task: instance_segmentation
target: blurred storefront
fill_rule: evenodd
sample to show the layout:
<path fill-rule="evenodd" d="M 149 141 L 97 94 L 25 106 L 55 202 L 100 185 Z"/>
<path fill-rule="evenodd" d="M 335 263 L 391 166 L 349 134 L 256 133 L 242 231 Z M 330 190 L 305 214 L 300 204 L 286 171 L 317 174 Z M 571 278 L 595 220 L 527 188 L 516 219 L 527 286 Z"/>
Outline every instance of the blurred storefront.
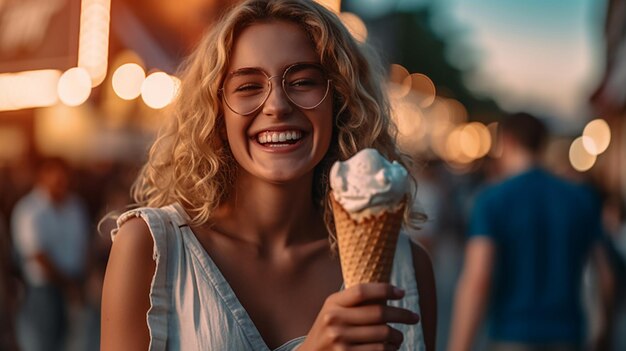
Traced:
<path fill-rule="evenodd" d="M 175 91 L 176 79 L 172 75 L 182 59 L 194 45 L 204 30 L 233 0 L 198 1 L 158 0 L 25 0 L 21 1 L 5 1 L 0 4 L 0 165 L 12 164 L 46 155 L 62 156 L 77 163 L 110 160 L 141 161 L 146 147 Z M 132 64 L 136 71 L 118 70 L 119 66 Z M 172 81 L 164 89 L 161 83 L 163 77 Z M 154 79 L 143 79 L 158 72 Z M 85 82 L 85 71 L 89 79 Z"/>

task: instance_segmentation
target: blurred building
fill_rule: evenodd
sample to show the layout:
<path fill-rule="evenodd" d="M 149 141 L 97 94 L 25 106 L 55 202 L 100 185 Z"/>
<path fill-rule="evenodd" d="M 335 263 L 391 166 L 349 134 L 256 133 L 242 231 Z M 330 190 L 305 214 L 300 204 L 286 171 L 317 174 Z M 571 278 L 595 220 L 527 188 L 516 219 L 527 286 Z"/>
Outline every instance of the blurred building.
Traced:
<path fill-rule="evenodd" d="M 63 0 L 22 0 L 0 2 L 0 166 L 18 163 L 44 155 L 62 156 L 77 163 L 116 159 L 141 161 L 146 147 L 158 125 L 167 101 L 149 101 L 149 97 L 116 92 L 112 83 L 116 70 L 124 64 L 135 63 L 141 68 L 140 72 L 146 77 L 155 72 L 162 72 L 172 76 L 184 56 L 188 54 L 204 31 L 234 0 Z M 89 75 L 90 86 L 84 87 L 84 74 L 67 74 L 74 67 L 84 68 Z M 131 77 L 120 73 L 118 78 L 123 80 L 122 87 L 132 85 Z M 143 79 L 135 80 L 137 93 L 141 93 Z M 157 83 L 152 95 L 165 94 Z M 176 79 L 172 78 L 171 87 L 175 88 Z"/>

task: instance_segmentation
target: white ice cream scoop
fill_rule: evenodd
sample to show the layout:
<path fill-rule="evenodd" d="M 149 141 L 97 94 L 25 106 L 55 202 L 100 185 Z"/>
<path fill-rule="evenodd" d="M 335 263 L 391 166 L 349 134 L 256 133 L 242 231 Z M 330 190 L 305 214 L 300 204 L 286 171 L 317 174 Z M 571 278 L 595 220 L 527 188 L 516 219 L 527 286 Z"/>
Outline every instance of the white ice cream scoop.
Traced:
<path fill-rule="evenodd" d="M 351 158 L 343 162 L 338 161 L 333 164 L 330 173 L 330 184 L 336 201 L 340 203 L 347 212 L 358 212 L 368 208 L 377 210 L 392 209 L 402 201 L 409 190 L 408 173 L 405 168 L 396 161 L 390 162 L 383 157 L 376 149 L 368 148 L 360 151 Z"/>

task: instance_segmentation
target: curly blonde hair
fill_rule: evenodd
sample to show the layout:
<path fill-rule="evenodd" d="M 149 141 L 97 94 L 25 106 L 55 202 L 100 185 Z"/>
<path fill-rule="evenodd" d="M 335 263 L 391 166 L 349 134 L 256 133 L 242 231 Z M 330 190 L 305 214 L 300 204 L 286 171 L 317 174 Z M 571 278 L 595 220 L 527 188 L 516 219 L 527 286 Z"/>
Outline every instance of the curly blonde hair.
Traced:
<path fill-rule="evenodd" d="M 177 202 L 184 206 L 194 224 L 206 223 L 231 190 L 236 173 L 236 164 L 227 144 L 220 136 L 220 131 L 224 126 L 222 106 L 218 91 L 225 76 L 234 42 L 242 29 L 255 23 L 279 20 L 293 22 L 300 26 L 311 39 L 320 58 L 320 62 L 332 79 L 335 122 L 331 145 L 323 160 L 316 166 L 314 181 L 314 197 L 323 212 L 333 243 L 334 228 L 329 199 L 330 191 L 328 177 L 330 166 L 337 160 L 345 160 L 364 148 L 375 148 L 389 159 L 398 161 L 411 169 L 410 159 L 399 152 L 395 145 L 396 128 L 390 117 L 390 106 L 384 89 L 385 75 L 379 61 L 368 47 L 357 43 L 335 14 L 313 1 L 291 0 L 248 0 L 230 10 L 201 41 L 195 51 L 182 66 L 180 92 L 173 108 L 173 116 L 160 132 L 149 154 L 149 158 L 132 188 L 133 196 L 138 205 L 158 207 Z M 414 228 L 424 216 L 407 206 L 404 223 Z"/>

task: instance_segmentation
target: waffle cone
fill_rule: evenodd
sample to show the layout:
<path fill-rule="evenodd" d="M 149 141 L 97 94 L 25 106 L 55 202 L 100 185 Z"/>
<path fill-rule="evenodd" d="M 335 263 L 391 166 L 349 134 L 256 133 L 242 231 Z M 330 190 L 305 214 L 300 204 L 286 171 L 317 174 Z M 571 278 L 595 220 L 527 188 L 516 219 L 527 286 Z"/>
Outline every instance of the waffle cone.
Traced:
<path fill-rule="evenodd" d="M 389 282 L 398 237 L 403 217 L 404 204 L 393 212 L 388 211 L 363 217 L 358 220 L 353 219 L 347 211 L 331 195 L 340 259 L 345 288 L 361 283 L 380 282 Z"/>

